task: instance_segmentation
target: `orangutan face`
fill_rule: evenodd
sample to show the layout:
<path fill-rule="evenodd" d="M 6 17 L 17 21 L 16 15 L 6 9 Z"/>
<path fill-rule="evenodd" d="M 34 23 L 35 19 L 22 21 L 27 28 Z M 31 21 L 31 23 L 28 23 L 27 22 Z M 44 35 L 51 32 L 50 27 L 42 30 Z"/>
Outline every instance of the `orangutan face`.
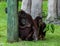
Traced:
<path fill-rule="evenodd" d="M 22 26 L 26 25 L 26 14 L 24 13 L 22 13 L 22 10 L 19 14 L 19 19 L 20 17 L 19 22 L 21 23 L 18 23 Z"/>
<path fill-rule="evenodd" d="M 26 17 L 23 13 L 21 16 L 20 14 L 21 20 L 20 21 L 22 26 L 26 25 Z"/>

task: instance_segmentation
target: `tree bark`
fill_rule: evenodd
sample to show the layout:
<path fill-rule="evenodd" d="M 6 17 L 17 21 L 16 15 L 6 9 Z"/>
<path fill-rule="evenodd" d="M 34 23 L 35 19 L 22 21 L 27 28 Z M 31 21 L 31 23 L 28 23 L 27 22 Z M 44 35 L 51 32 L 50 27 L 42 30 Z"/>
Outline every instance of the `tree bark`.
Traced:
<path fill-rule="evenodd" d="M 7 22 L 7 38 L 8 42 L 13 42 L 18 41 L 18 21 L 17 8 L 17 0 L 7 0 L 8 7 L 7 10 L 8 8 L 7 12 L 8 10 Z"/>
<path fill-rule="evenodd" d="M 50 23 L 54 21 L 57 16 L 56 11 L 56 0 L 48 0 L 48 14 L 47 19 L 48 23 Z"/>
<path fill-rule="evenodd" d="M 31 14 L 31 0 L 22 0 L 22 4 L 21 9 L 25 11 L 26 13 Z"/>
<path fill-rule="evenodd" d="M 33 19 L 35 19 L 37 15 L 38 16 L 42 16 L 42 0 L 36 0 L 38 1 L 34 0 L 22 0 L 22 5 L 21 9 L 25 11 L 27 13 L 31 15 Z"/>
<path fill-rule="evenodd" d="M 32 0 L 31 12 L 31 14 L 34 20 L 37 16 L 42 16 L 42 0 L 36 0 L 38 1 Z"/>

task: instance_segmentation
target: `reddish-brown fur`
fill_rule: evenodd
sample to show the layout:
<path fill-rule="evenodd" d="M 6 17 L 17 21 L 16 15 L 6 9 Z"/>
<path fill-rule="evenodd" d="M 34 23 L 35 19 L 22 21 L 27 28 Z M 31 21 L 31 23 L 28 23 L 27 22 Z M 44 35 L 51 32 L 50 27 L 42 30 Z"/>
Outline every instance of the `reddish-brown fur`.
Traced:
<path fill-rule="evenodd" d="M 32 19 L 31 15 L 28 14 L 22 10 L 20 12 L 19 10 L 18 17 L 18 24 L 19 22 L 18 26 L 19 36 L 22 40 L 37 40 L 38 39 L 37 36 L 37 25 L 33 19 Z M 21 19 L 22 19 L 24 18 L 20 16 L 22 15 L 23 17 L 23 13 L 25 15 L 26 19 L 27 22 L 25 26 L 21 26 L 21 25 L 20 22 L 21 24 Z M 28 25 L 29 25 L 29 26 L 28 27 Z"/>
<path fill-rule="evenodd" d="M 38 27 L 38 39 L 44 40 L 43 39 L 45 38 L 46 32 L 46 30 L 44 33 L 44 30 L 46 26 L 47 25 L 43 22 L 42 17 L 38 16 L 35 18 L 35 21 Z M 40 22 L 39 23 L 39 21 L 40 21 Z"/>

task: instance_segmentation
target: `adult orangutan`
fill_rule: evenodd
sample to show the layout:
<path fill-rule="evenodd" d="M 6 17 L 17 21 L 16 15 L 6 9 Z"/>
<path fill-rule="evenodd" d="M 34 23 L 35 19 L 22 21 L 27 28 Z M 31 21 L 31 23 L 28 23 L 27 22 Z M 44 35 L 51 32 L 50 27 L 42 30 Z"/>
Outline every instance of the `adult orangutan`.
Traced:
<path fill-rule="evenodd" d="M 23 40 L 30 40 L 28 41 L 33 40 L 38 40 L 37 31 L 38 27 L 37 29 L 37 24 L 35 22 L 32 18 L 31 15 L 27 14 L 25 11 L 21 10 L 20 12 L 19 10 L 18 17 L 18 27 L 19 37 Z"/>
<path fill-rule="evenodd" d="M 35 18 L 36 23 L 38 27 L 38 39 L 44 40 L 43 39 L 45 38 L 46 32 L 45 30 L 44 32 L 44 30 L 46 26 L 47 25 L 43 22 L 42 17 L 38 16 Z"/>
<path fill-rule="evenodd" d="M 18 29 L 19 37 L 23 40 L 37 40 L 38 39 L 37 36 L 37 31 L 38 27 L 37 29 L 37 24 L 35 23 L 30 15 L 26 13 L 22 10 L 18 12 Z M 7 8 L 5 8 L 5 12 L 7 13 Z"/>

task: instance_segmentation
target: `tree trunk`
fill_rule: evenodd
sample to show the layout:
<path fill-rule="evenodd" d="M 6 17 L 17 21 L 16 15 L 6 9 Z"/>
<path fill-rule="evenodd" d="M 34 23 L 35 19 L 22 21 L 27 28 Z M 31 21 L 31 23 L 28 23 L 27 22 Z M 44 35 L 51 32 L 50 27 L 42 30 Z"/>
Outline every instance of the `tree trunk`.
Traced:
<path fill-rule="evenodd" d="M 56 18 L 57 17 L 56 10 L 56 0 L 48 0 L 48 11 L 47 22 L 49 23 L 53 22 Z"/>
<path fill-rule="evenodd" d="M 37 16 L 42 16 L 42 0 L 36 0 L 38 1 L 32 0 L 31 12 L 31 14 L 34 20 Z"/>
<path fill-rule="evenodd" d="M 8 8 L 7 12 L 8 11 L 7 24 L 7 38 L 8 42 L 11 42 L 18 41 L 18 21 L 17 8 L 17 0 L 7 0 Z"/>
<path fill-rule="evenodd" d="M 42 15 L 42 0 L 36 0 L 38 1 L 34 0 L 22 0 L 22 5 L 21 9 L 25 11 L 27 13 L 31 15 L 33 19 L 37 18 L 35 17 L 40 15 L 41 17 Z"/>
<path fill-rule="evenodd" d="M 22 4 L 21 9 L 25 11 L 26 13 L 31 14 L 31 0 L 22 0 Z"/>

